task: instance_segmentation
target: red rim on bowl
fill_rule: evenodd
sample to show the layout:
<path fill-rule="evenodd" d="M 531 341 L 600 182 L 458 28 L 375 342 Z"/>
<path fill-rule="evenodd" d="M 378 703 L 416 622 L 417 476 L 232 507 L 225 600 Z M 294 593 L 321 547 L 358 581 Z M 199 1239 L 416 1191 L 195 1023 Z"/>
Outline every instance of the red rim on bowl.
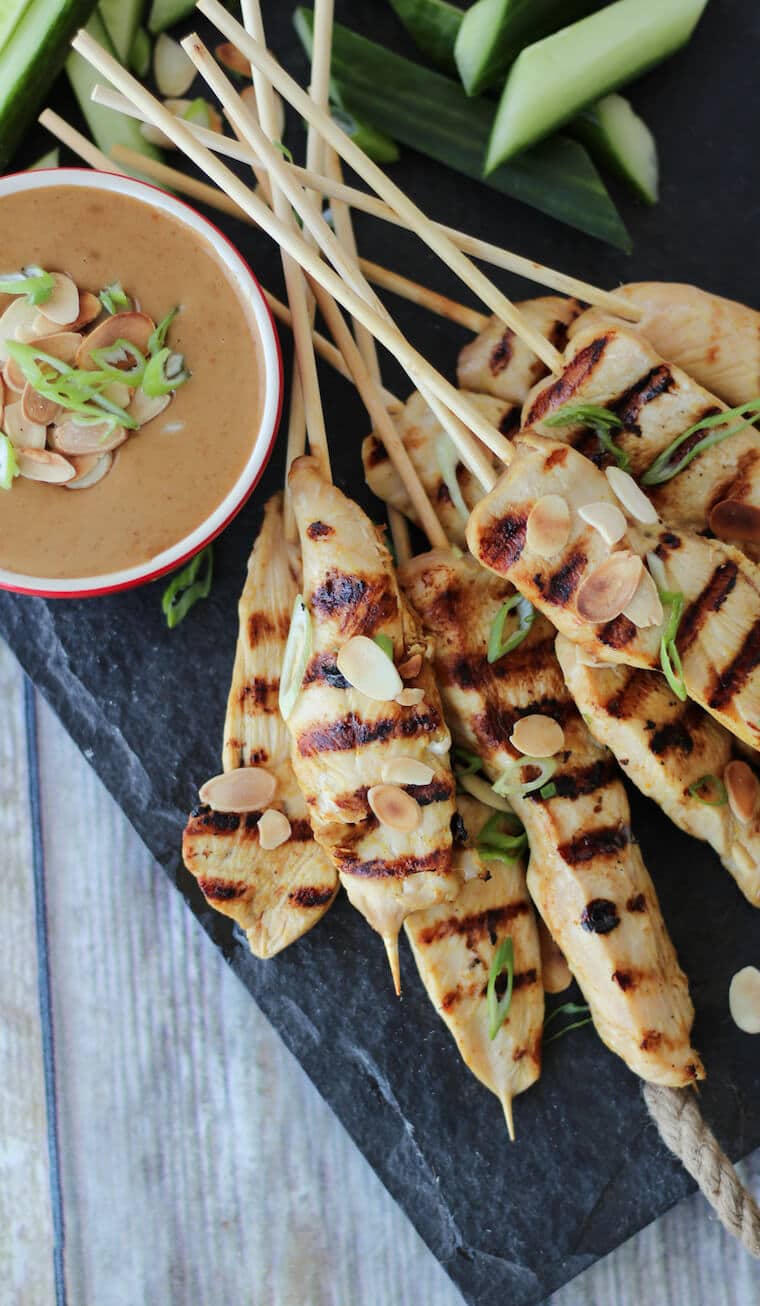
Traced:
<path fill-rule="evenodd" d="M 153 185 L 116 173 L 105 173 L 82 168 L 63 168 L 11 174 L 0 178 L 0 203 L 5 196 L 60 184 L 123 194 L 166 212 L 198 234 L 216 252 L 251 315 L 260 341 L 264 363 L 264 398 L 258 431 L 253 440 L 251 453 L 237 481 L 212 514 L 191 533 L 151 560 L 121 571 L 83 578 L 53 578 L 21 576 L 0 567 L 0 589 L 47 598 L 81 598 L 113 593 L 152 581 L 182 565 L 220 534 L 241 509 L 256 486 L 270 458 L 278 430 L 283 394 L 283 369 L 279 341 L 268 304 L 253 271 L 224 233 L 189 205 Z"/>

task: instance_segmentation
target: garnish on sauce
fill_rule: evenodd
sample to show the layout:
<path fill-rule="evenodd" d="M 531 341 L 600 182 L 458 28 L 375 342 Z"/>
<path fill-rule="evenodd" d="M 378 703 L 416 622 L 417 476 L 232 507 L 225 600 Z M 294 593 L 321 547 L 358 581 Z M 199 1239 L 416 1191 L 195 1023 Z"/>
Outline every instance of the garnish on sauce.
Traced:
<path fill-rule="evenodd" d="M 754 422 L 760 414 L 760 398 L 756 398 L 741 405 L 712 414 L 691 426 L 667 446 L 653 462 L 640 479 L 643 485 L 659 485 L 667 482 L 684 470 L 695 458 L 709 448 L 722 442 Z M 734 418 L 740 419 L 739 424 L 713 434 L 707 434 L 692 444 L 677 458 L 679 449 L 701 431 L 708 431 L 712 428 L 724 426 Z"/>
<path fill-rule="evenodd" d="M 512 813 L 495 812 L 485 823 L 479 832 L 476 842 L 476 850 L 481 860 L 485 862 L 496 860 L 513 861 L 520 857 L 528 845 L 527 834 L 517 816 Z"/>
<path fill-rule="evenodd" d="M 175 628 L 199 600 L 207 598 L 212 586 L 213 574 L 213 546 L 209 545 L 192 559 L 190 563 L 172 577 L 162 596 L 162 609 L 169 629 Z"/>
<path fill-rule="evenodd" d="M 492 623 L 490 631 L 487 652 L 487 662 L 492 664 L 518 647 L 527 636 L 535 620 L 536 612 L 531 602 L 519 594 L 514 594 L 502 605 Z M 512 611 L 516 611 L 517 621 L 516 628 L 504 639 L 504 627 L 508 616 Z"/>
<path fill-rule="evenodd" d="M 0 431 L 0 490 L 10 490 L 14 479 L 20 474 L 13 444 L 6 434 Z"/>
<path fill-rule="evenodd" d="M 132 303 L 122 286 L 118 281 L 107 286 L 99 292 L 98 297 L 102 306 L 109 314 L 114 315 L 123 311 L 130 311 Z"/>
<path fill-rule="evenodd" d="M 24 296 L 30 305 L 39 306 L 47 302 L 52 296 L 55 286 L 54 275 L 36 266 L 30 266 L 17 273 L 0 277 L 0 293 L 15 296 Z"/>
<path fill-rule="evenodd" d="M 661 637 L 660 648 L 660 659 L 663 672 L 672 690 L 682 702 L 688 698 L 683 672 L 682 662 L 676 643 L 676 638 L 684 607 L 684 596 L 682 592 L 660 590 L 660 598 L 663 605 L 669 607 L 668 619 Z"/>
<path fill-rule="evenodd" d="M 592 430 L 603 450 L 612 456 L 616 463 L 622 470 L 629 471 L 631 466 L 629 456 L 616 445 L 612 437 L 612 432 L 622 429 L 623 423 L 619 417 L 604 407 L 588 404 L 564 406 L 543 421 L 543 425 L 550 427 L 564 427 L 570 425 L 581 424 Z"/>
<path fill-rule="evenodd" d="M 725 806 L 728 801 L 728 795 L 725 784 L 719 777 L 713 774 L 705 774 L 689 785 L 687 791 L 689 795 L 705 805 L 716 807 Z"/>
<path fill-rule="evenodd" d="M 490 969 L 487 990 L 487 1007 L 489 1026 L 489 1036 L 492 1041 L 498 1033 L 508 1014 L 511 1005 L 514 977 L 514 948 L 511 936 L 507 936 L 500 944 L 493 957 Z M 497 993 L 497 982 L 506 974 L 506 985 L 500 998 Z"/>

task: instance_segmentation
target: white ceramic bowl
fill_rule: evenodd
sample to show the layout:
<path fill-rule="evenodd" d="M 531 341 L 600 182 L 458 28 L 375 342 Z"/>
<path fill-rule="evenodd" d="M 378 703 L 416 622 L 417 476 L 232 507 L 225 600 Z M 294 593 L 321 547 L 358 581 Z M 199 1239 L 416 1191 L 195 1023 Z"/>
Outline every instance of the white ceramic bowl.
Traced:
<path fill-rule="evenodd" d="M 0 177 L 0 219 L 3 199 L 7 195 L 59 185 L 82 187 L 126 195 L 153 208 L 164 211 L 196 233 L 215 252 L 228 271 L 239 296 L 247 308 L 258 333 L 264 365 L 264 395 L 259 430 L 254 434 L 249 457 L 238 479 L 211 515 L 195 530 L 152 559 L 124 570 L 95 576 L 60 579 L 22 575 L 0 568 L 0 589 L 46 597 L 84 597 L 115 592 L 150 581 L 178 567 L 216 537 L 236 515 L 257 484 L 272 451 L 278 427 L 283 392 L 282 365 L 279 342 L 263 292 L 249 266 L 222 232 L 187 204 L 148 184 L 129 177 L 77 168 L 32 171 Z"/>

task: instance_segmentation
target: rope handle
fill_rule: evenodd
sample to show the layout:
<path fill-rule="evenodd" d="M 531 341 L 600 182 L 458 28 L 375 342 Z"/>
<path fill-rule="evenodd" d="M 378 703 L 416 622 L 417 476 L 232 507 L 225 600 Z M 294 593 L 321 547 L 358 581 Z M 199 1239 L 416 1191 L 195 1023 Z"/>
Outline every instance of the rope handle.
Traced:
<path fill-rule="evenodd" d="M 643 1083 L 643 1095 L 650 1114 L 656 1124 L 662 1140 L 679 1159 L 692 1177 L 726 1229 L 739 1240 L 753 1257 L 760 1258 L 760 1207 L 742 1183 L 733 1165 L 702 1116 L 695 1093 L 689 1088 L 679 1089 Z"/>

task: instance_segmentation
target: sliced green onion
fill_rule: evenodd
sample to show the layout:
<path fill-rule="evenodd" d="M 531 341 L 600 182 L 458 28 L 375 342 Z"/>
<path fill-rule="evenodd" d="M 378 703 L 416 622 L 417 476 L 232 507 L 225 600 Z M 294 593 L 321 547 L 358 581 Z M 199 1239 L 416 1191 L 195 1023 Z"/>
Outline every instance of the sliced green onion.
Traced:
<path fill-rule="evenodd" d="M 720 807 L 728 803 L 728 793 L 723 780 L 713 774 L 705 774 L 689 785 L 687 791 L 691 797 L 706 805 L 714 807 Z M 714 797 L 706 796 L 710 793 L 714 794 Z"/>
<path fill-rule="evenodd" d="M 303 597 L 299 595 L 295 601 L 289 632 L 283 659 L 279 690 L 279 707 L 282 718 L 287 721 L 293 709 L 302 685 L 304 675 L 311 652 L 313 643 L 312 621 Z"/>
<path fill-rule="evenodd" d="M 631 464 L 628 455 L 614 443 L 611 432 L 622 429 L 623 421 L 608 409 L 590 404 L 580 405 L 565 405 L 548 418 L 544 419 L 543 424 L 549 427 L 561 427 L 577 424 L 581 424 L 590 428 L 598 440 L 602 448 L 612 456 L 618 466 L 626 472 L 630 472 Z"/>
<path fill-rule="evenodd" d="M 660 485 L 670 480 L 686 468 L 698 455 L 744 429 L 755 421 L 760 413 L 760 398 L 756 398 L 739 406 L 708 416 L 690 427 L 673 441 L 653 462 L 640 479 L 642 485 Z M 700 431 L 722 426 L 734 418 L 743 419 L 734 427 L 702 438 L 674 462 L 674 456 L 685 442 Z"/>
<path fill-rule="evenodd" d="M 163 347 L 148 360 L 142 382 L 142 388 L 149 397 L 156 397 L 171 393 L 189 379 L 190 373 L 184 368 L 184 359 L 180 355 L 172 353 L 168 347 Z M 170 371 L 173 365 L 173 360 L 180 360 L 175 363 L 176 369 L 171 376 Z"/>
<path fill-rule="evenodd" d="M 0 277 L 0 293 L 17 296 L 24 296 L 30 305 L 38 306 L 43 304 L 49 300 L 53 292 L 55 284 L 53 275 L 36 266 L 30 266 L 19 273 L 4 277 Z"/>
<path fill-rule="evenodd" d="M 558 1007 L 547 1016 L 544 1022 L 544 1032 L 553 1020 L 560 1015 L 566 1015 L 570 1016 L 577 1015 L 583 1016 L 584 1018 L 567 1025 L 553 1033 L 549 1038 L 545 1037 L 543 1041 L 545 1045 L 576 1029 L 592 1023 L 592 1018 L 589 1013 L 591 1008 L 586 1004 L 579 1004 L 572 1002 L 568 1002 Z"/>
<path fill-rule="evenodd" d="M 213 546 L 209 545 L 192 559 L 190 563 L 172 577 L 162 596 L 162 607 L 169 629 L 175 628 L 199 600 L 207 598 L 212 586 L 213 574 Z"/>
<path fill-rule="evenodd" d="M 492 623 L 489 636 L 487 652 L 487 662 L 492 664 L 519 646 L 527 636 L 535 620 L 536 611 L 531 602 L 519 594 L 514 594 L 502 605 Z M 516 609 L 517 626 L 505 640 L 503 636 L 504 627 L 508 614 Z"/>
<path fill-rule="evenodd" d="M 111 431 L 117 424 L 129 429 L 136 429 L 138 424 L 127 412 L 102 393 L 113 381 L 113 375 L 104 371 L 78 370 L 34 346 L 15 341 L 7 341 L 7 352 L 17 363 L 25 378 L 39 394 L 58 404 L 69 412 L 76 415 L 82 425 L 107 422 Z M 51 377 L 43 371 L 41 364 L 52 367 L 58 375 Z"/>
<path fill-rule="evenodd" d="M 92 351 L 91 357 L 98 365 L 99 369 L 113 380 L 125 383 L 136 389 L 141 383 L 147 363 L 146 358 L 136 346 L 124 338 L 119 338 L 113 345 Z M 125 368 L 120 366 L 127 358 L 131 359 L 132 367 Z"/>
<path fill-rule="evenodd" d="M 542 799 L 547 800 L 555 797 L 558 791 L 555 782 L 549 782 L 540 789 L 539 794 Z"/>
<path fill-rule="evenodd" d="M 373 636 L 374 642 L 378 645 L 388 658 L 392 661 L 394 660 L 394 648 L 392 639 L 388 636 L 383 634 Z"/>
<path fill-rule="evenodd" d="M 500 944 L 493 957 L 490 969 L 487 990 L 487 1007 L 489 1026 L 489 1036 L 491 1040 L 495 1038 L 508 1014 L 512 998 L 514 975 L 514 950 L 512 938 L 508 935 Z M 502 997 L 498 998 L 496 992 L 497 980 L 506 973 L 506 987 Z"/>
<path fill-rule="evenodd" d="M 114 315 L 120 312 L 129 311 L 132 307 L 132 302 L 118 280 L 100 291 L 98 297 L 103 307 L 109 314 Z"/>
<path fill-rule="evenodd" d="M 660 659 L 663 672 L 672 690 L 681 701 L 685 701 L 688 696 L 683 674 L 682 661 L 675 642 L 684 606 L 684 595 L 680 592 L 659 590 L 661 602 L 670 608 L 668 619 L 661 637 L 660 648 Z"/>
<path fill-rule="evenodd" d="M 4 433 L 0 431 L 0 490 L 11 490 L 13 481 L 19 474 L 19 470 L 14 447 L 9 437 Z"/>
<path fill-rule="evenodd" d="M 482 804 L 493 809 L 498 812 L 511 813 L 513 809 L 505 797 L 497 795 L 488 781 L 479 775 L 465 773 L 457 776 L 458 783 L 463 790 Z"/>
<path fill-rule="evenodd" d="M 443 432 L 436 438 L 435 445 L 436 457 L 440 471 L 453 506 L 459 515 L 463 525 L 469 520 L 470 512 L 462 494 L 457 475 L 457 468 L 460 460 L 453 442 L 447 433 Z"/>
<path fill-rule="evenodd" d="M 499 795 L 507 797 L 512 796 L 522 797 L 543 787 L 551 778 L 557 769 L 557 761 L 553 758 L 537 758 L 525 755 L 507 765 L 493 786 L 495 792 Z M 521 779 L 522 769 L 527 766 L 538 768 L 540 774 L 534 779 L 526 782 Z"/>
<path fill-rule="evenodd" d="M 151 356 L 156 355 L 164 347 L 168 331 L 179 311 L 178 305 L 170 311 L 159 323 L 149 338 L 148 345 L 148 351 Z"/>
<path fill-rule="evenodd" d="M 373 161 L 380 164 L 396 163 L 400 155 L 399 147 L 393 139 L 383 132 L 379 131 L 370 124 L 360 120 L 341 106 L 331 106 L 331 117 L 336 124 Z"/>
<path fill-rule="evenodd" d="M 476 849 L 481 860 L 485 862 L 496 860 L 513 861 L 520 857 L 529 844 L 524 827 L 514 813 L 504 814 L 496 811 L 485 823 L 477 836 Z M 518 827 L 511 832 L 505 832 L 503 827 L 505 823 Z"/>
<path fill-rule="evenodd" d="M 455 746 L 452 753 L 453 767 L 455 774 L 458 778 L 469 775 L 475 774 L 483 770 L 483 761 L 478 755 L 468 751 L 459 746 Z"/>

